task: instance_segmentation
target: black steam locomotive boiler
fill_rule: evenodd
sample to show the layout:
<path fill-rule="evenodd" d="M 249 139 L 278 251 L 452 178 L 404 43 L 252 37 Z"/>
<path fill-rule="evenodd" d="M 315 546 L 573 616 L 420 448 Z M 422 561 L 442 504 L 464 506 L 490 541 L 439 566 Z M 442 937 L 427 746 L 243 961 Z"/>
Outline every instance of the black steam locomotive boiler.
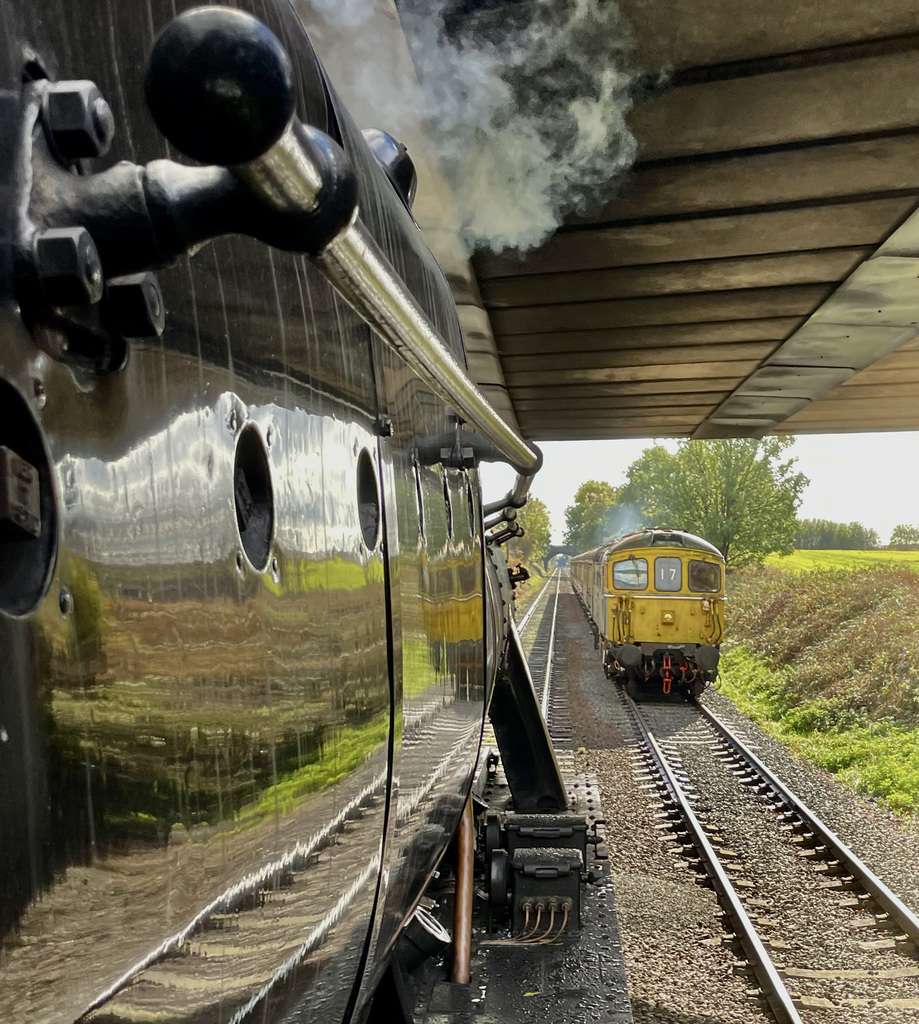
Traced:
<path fill-rule="evenodd" d="M 517 529 L 502 510 L 522 505 L 541 456 L 503 423 L 467 375 L 452 294 L 412 219 L 413 170 L 404 149 L 382 131 L 359 132 L 323 72 L 293 6 L 282 0 L 177 11 L 175 2 L 6 1 L 0 5 L 0 296 L 0 1014 L 6 1023 L 398 1020 L 410 1016 L 419 964 L 444 953 L 454 988 L 468 983 L 474 871 L 487 873 L 488 905 L 513 933 L 516 915 L 538 906 L 545 871 L 575 879 L 555 922 L 577 928 L 577 890 L 587 862 L 583 826 L 555 828 L 570 839 L 554 854 L 548 826 L 515 908 L 513 860 L 506 847 L 518 813 L 567 822 L 571 807 L 507 610 L 510 590 L 500 544 Z M 483 460 L 506 460 L 519 472 L 507 499 L 484 509 L 476 469 Z M 501 757 L 478 763 L 487 713 Z M 500 807 L 486 795 L 502 770 L 511 796 Z"/>

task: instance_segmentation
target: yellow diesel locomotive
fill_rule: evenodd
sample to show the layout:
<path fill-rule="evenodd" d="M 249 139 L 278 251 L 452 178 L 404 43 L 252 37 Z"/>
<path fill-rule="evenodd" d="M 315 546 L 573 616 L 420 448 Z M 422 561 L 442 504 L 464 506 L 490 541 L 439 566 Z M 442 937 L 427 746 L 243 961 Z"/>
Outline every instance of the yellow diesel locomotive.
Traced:
<path fill-rule="evenodd" d="M 679 530 L 649 529 L 573 557 L 570 562 L 571 582 L 590 620 L 601 652 L 607 677 L 623 683 L 631 697 L 658 688 L 666 695 L 675 687 L 698 697 L 716 675 L 724 622 L 724 559 L 718 549 L 701 538 Z"/>

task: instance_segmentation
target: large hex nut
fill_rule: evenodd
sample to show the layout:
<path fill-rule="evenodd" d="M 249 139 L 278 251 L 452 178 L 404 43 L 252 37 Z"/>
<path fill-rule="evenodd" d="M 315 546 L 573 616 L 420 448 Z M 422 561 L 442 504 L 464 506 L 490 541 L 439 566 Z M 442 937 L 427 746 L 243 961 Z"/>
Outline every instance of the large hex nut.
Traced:
<path fill-rule="evenodd" d="M 125 338 L 155 337 L 161 335 L 165 325 L 165 307 L 156 276 L 152 273 L 146 272 L 109 279 L 106 283 L 105 323 L 113 331 Z"/>
<path fill-rule="evenodd" d="M 114 134 L 114 122 L 111 110 L 95 84 L 90 81 L 65 81 L 52 84 L 47 92 L 44 107 L 44 120 L 54 146 L 59 156 L 68 161 L 97 158 L 107 152 Z"/>
<path fill-rule="evenodd" d="M 47 299 L 55 306 L 91 305 L 99 301 L 103 292 L 103 277 L 101 263 L 95 243 L 87 230 L 81 227 L 50 229 L 37 234 L 35 240 L 36 270 Z"/>

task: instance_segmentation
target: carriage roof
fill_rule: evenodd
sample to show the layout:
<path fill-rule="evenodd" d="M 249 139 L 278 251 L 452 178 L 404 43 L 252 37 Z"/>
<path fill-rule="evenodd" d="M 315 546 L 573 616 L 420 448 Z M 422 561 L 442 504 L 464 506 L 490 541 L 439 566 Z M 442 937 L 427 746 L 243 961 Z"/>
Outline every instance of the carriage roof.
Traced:
<path fill-rule="evenodd" d="M 577 555 L 573 560 L 597 561 L 621 552 L 652 547 L 682 547 L 688 550 L 697 550 L 717 556 L 719 560 L 724 561 L 720 551 L 713 545 L 702 538 L 682 530 L 647 529 Z"/>

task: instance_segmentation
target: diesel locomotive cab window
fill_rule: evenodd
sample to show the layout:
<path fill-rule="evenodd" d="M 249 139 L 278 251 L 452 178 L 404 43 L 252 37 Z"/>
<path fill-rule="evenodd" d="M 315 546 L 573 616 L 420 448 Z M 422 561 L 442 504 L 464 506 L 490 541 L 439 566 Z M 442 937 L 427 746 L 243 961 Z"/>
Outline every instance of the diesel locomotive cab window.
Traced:
<path fill-rule="evenodd" d="M 689 590 L 699 593 L 718 593 L 721 588 L 721 567 L 713 563 L 690 559 L 688 571 Z"/>
<path fill-rule="evenodd" d="M 648 565 L 646 559 L 629 558 L 631 559 L 614 563 L 613 570 L 613 577 L 614 587 L 618 589 L 646 589 L 648 581 Z"/>
<path fill-rule="evenodd" d="M 655 561 L 655 590 L 668 592 L 679 591 L 682 587 L 682 564 L 680 559 L 676 557 L 657 557 Z"/>

